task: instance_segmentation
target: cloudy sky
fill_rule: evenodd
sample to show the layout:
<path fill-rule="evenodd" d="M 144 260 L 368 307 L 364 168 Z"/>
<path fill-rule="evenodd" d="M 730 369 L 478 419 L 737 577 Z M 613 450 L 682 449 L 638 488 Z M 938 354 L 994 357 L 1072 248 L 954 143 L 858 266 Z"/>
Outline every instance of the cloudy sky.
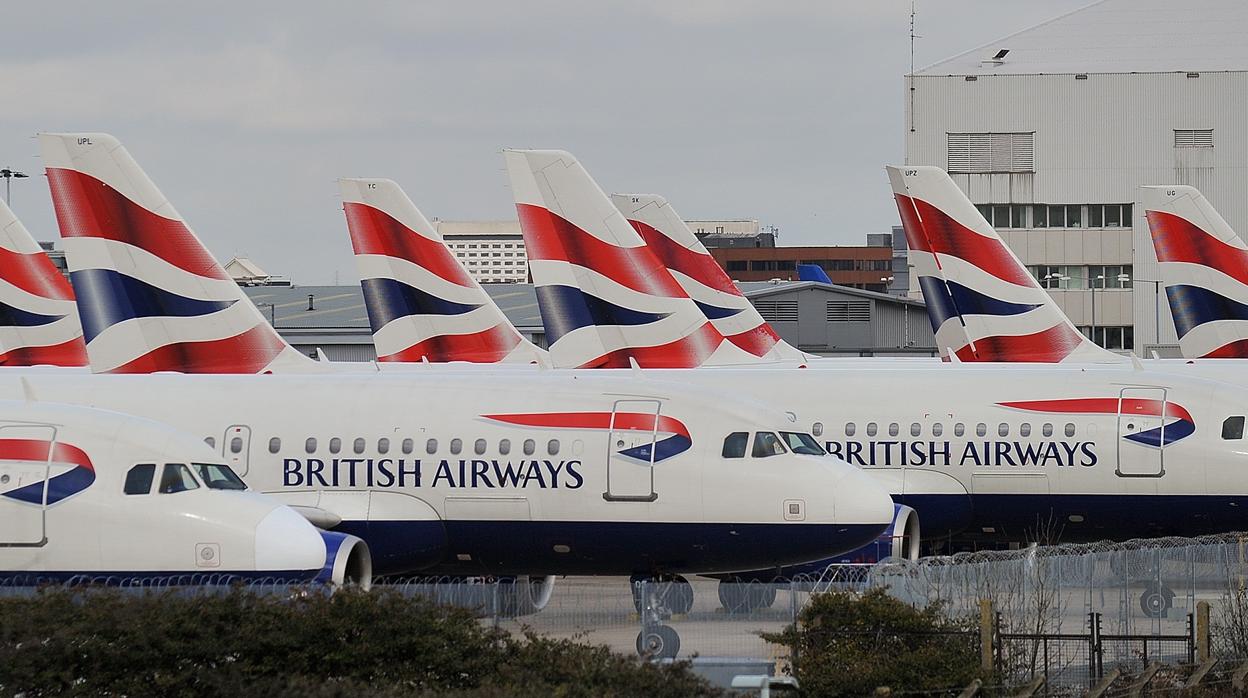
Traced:
<path fill-rule="evenodd" d="M 909 66 L 909 0 L 631 0 L 624 2 L 559 0 L 486 1 L 453 3 L 197 2 L 195 11 L 171 2 L 10 3 L 0 18 L 0 165 L 41 173 L 34 133 L 44 130 L 107 131 L 117 135 L 222 262 L 241 254 L 304 285 L 356 279 L 335 183 L 338 176 L 385 176 L 397 180 L 429 218 L 508 218 L 515 214 L 498 150 L 504 147 L 564 148 L 574 152 L 606 190 L 663 193 L 686 218 L 752 217 L 781 229 L 781 244 L 860 244 L 866 232 L 886 230 L 897 220 L 881 166 L 902 159 L 903 77 Z M 918 0 L 916 64 L 921 67 L 1086 4 L 1087 0 Z M 13 208 L 40 240 L 55 237 L 55 222 L 42 176 L 14 183 Z"/>

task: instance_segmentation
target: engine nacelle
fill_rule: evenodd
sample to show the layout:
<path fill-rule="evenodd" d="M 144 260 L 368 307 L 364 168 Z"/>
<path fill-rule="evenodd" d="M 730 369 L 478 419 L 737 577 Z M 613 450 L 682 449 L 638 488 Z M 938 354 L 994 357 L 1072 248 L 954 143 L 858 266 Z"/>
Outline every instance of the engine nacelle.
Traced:
<path fill-rule="evenodd" d="M 315 581 L 339 587 L 349 585 L 357 586 L 366 591 L 371 588 L 373 575 L 371 555 L 367 544 L 361 539 L 353 535 L 329 531 L 320 531 L 326 547 L 326 558 L 325 565 Z"/>
<path fill-rule="evenodd" d="M 918 513 L 907 505 L 895 504 L 893 521 L 875 541 L 861 548 L 843 554 L 832 559 L 831 564 L 873 564 L 890 557 L 911 560 L 917 560 L 920 554 L 921 539 Z"/>

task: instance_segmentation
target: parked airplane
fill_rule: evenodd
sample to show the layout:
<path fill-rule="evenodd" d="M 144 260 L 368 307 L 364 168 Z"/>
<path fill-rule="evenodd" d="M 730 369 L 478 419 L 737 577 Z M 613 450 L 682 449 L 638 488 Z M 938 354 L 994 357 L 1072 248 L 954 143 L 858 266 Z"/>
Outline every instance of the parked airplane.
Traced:
<path fill-rule="evenodd" d="M 1187 185 L 1142 186 L 1145 213 L 1183 356 L 1189 358 L 1248 358 L 1248 247 L 1198 190 Z"/>
<path fill-rule="evenodd" d="M 395 182 L 388 179 L 339 179 L 348 226 L 379 362 L 420 362 L 533 363 L 544 359 L 545 351 L 523 337 L 446 246 L 441 236 Z"/>
<path fill-rule="evenodd" d="M 87 366 L 87 355 L 71 287 L 42 249 L 5 203 L 0 200 L 0 366 Z"/>
<path fill-rule="evenodd" d="M 30 400 L 0 400 L 0 582 L 13 586 L 75 580 L 110 582 L 139 579 L 221 584 L 246 579 L 371 584 L 372 572 L 368 549 L 360 539 L 343 533 L 319 531 L 293 510 L 272 498 L 248 491 L 245 483 L 201 441 L 160 423 L 105 410 Z"/>

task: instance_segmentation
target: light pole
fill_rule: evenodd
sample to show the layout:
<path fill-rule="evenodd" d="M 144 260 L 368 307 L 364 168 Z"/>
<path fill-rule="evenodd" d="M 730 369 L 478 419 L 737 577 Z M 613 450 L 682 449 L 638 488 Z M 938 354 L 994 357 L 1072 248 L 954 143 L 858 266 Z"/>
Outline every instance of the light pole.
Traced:
<path fill-rule="evenodd" d="M 6 205 L 11 205 L 11 179 L 29 178 L 27 174 L 6 167 L 0 170 L 0 178 L 4 178 L 6 182 Z"/>
<path fill-rule="evenodd" d="M 1091 327 L 1092 341 L 1097 344 L 1103 346 L 1103 344 L 1096 342 L 1095 333 L 1096 328 L 1095 311 L 1096 286 L 1094 282 L 1090 290 L 1091 296 Z M 1093 282 L 1100 281 L 1102 291 L 1106 289 L 1106 281 L 1108 277 L 1104 274 L 1100 274 L 1093 279 Z M 1124 284 L 1130 281 L 1130 276 L 1124 273 L 1119 273 L 1115 278 L 1120 284 Z"/>
<path fill-rule="evenodd" d="M 1160 344 L 1159 335 L 1159 294 L 1160 280 L 1137 279 L 1132 280 L 1132 283 L 1150 283 L 1154 285 L 1155 313 L 1155 344 Z"/>

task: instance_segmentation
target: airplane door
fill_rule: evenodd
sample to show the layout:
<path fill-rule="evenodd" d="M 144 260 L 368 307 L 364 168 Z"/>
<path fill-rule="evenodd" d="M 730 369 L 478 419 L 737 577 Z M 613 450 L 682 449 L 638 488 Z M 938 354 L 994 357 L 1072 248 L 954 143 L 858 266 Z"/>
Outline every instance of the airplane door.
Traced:
<path fill-rule="evenodd" d="M 231 425 L 225 432 L 222 442 L 222 454 L 232 469 L 240 476 L 246 476 L 248 471 L 251 431 L 247 425 Z"/>
<path fill-rule="evenodd" d="M 54 475 L 51 457 L 56 439 L 56 428 L 49 425 L 0 425 L 0 547 L 41 547 L 47 543 L 46 515 L 49 481 Z"/>
<path fill-rule="evenodd" d="M 653 468 L 661 404 L 660 400 L 618 400 L 613 404 L 608 439 L 607 468 L 607 490 L 602 496 L 608 501 L 637 502 L 652 502 L 658 498 L 654 488 Z"/>
<path fill-rule="evenodd" d="M 1123 388 L 1120 394 L 1117 422 L 1117 437 L 1118 464 L 1116 474 L 1121 477 L 1161 477 L 1164 473 L 1164 448 L 1166 392 L 1165 388 Z"/>

